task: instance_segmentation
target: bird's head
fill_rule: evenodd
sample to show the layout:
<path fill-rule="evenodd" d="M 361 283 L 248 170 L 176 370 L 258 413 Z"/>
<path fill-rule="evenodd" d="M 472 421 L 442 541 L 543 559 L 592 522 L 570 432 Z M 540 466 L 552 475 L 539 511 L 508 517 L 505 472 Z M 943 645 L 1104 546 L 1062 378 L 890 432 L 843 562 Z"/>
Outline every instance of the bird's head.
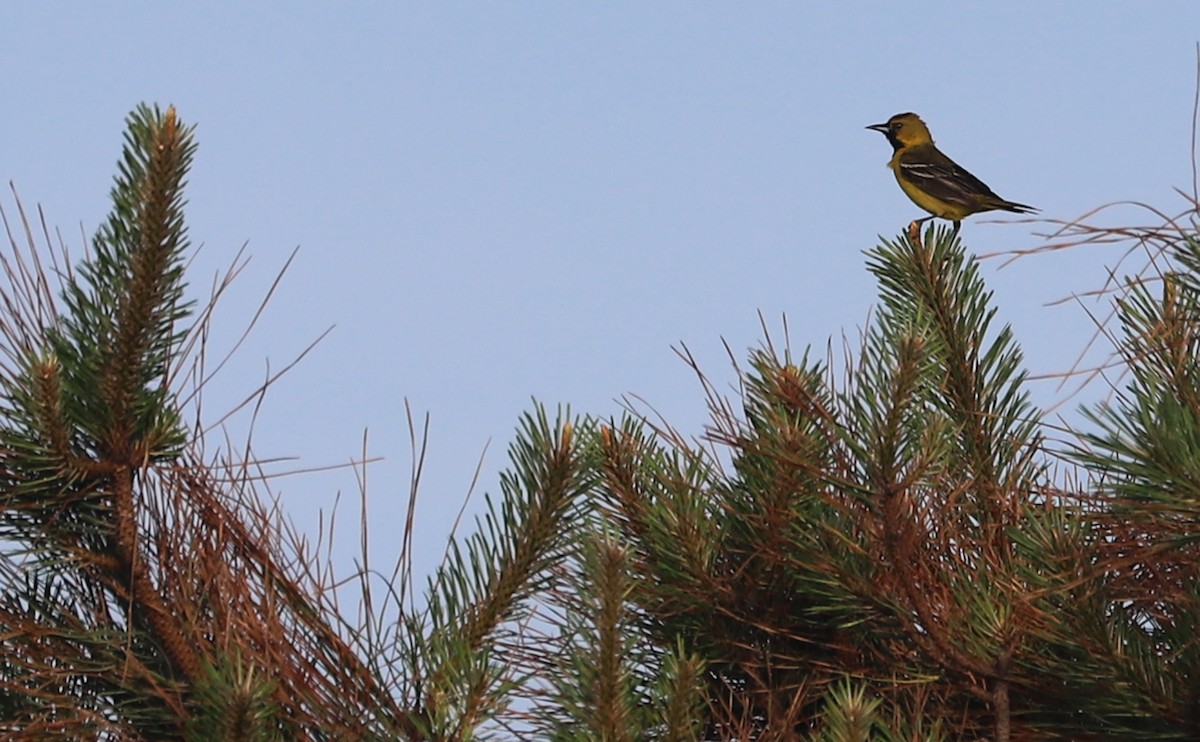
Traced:
<path fill-rule="evenodd" d="M 865 128 L 883 133 L 895 149 L 923 144 L 932 144 L 933 140 L 928 128 L 917 114 L 909 112 L 893 115 L 886 123 L 872 125 Z"/>

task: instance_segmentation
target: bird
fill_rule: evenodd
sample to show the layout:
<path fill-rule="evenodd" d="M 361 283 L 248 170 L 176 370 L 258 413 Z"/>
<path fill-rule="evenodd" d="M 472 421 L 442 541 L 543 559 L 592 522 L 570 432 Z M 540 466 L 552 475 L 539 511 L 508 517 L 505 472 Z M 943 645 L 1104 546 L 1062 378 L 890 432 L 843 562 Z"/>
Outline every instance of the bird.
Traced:
<path fill-rule="evenodd" d="M 1036 213 L 1038 208 L 1006 200 L 996 194 L 983 182 L 942 153 L 935 145 L 927 125 L 916 113 L 908 112 L 892 116 L 887 122 L 865 127 L 884 134 L 895 151 L 888 164 L 902 189 L 911 200 L 931 215 L 910 223 L 910 234 L 918 234 L 920 224 L 935 217 L 952 221 L 954 233 L 958 232 L 962 219 L 972 214 L 993 210 L 1001 210 L 1022 214 Z"/>

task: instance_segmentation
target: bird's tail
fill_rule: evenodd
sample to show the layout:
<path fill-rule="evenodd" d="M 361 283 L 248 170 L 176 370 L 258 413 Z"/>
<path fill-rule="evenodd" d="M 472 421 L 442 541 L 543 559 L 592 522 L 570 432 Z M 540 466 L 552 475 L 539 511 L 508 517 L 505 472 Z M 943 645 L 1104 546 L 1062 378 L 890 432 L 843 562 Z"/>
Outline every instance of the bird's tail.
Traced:
<path fill-rule="evenodd" d="M 1001 199 L 998 199 L 989 206 L 992 208 L 1020 214 L 1035 214 L 1039 212 L 1038 208 L 1016 202 L 1012 202 Z"/>

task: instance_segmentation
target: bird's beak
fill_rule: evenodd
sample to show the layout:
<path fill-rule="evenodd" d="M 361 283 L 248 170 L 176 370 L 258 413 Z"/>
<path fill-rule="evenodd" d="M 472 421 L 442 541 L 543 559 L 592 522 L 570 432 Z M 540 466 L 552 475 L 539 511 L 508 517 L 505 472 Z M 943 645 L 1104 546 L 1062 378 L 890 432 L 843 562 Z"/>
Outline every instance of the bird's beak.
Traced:
<path fill-rule="evenodd" d="M 865 129 L 874 130 L 886 134 L 888 133 L 889 129 L 888 125 L 884 123 L 866 126 Z"/>

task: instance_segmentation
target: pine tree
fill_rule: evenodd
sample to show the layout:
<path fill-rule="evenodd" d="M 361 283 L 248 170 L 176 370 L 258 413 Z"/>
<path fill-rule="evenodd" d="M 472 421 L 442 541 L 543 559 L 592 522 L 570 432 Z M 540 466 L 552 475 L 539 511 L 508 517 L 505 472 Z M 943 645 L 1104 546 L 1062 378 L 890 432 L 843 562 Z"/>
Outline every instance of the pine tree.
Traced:
<path fill-rule="evenodd" d="M 128 117 L 124 152 L 111 194 L 112 211 L 77 268 L 67 257 L 39 249 L 22 210 L 20 231 L 28 247 L 12 242 L 3 262 L 0 383 L 0 657 L 0 730 L 7 739 L 384 739 L 415 730 L 410 714 L 400 707 L 343 632 L 327 589 L 256 495 L 249 464 L 203 460 L 202 426 L 185 424 L 185 382 L 202 368 L 197 354 L 210 316 L 185 299 L 184 267 L 189 247 L 184 220 L 184 184 L 195 149 L 192 127 L 183 124 L 174 110 L 141 106 Z"/>
<path fill-rule="evenodd" d="M 205 384 L 203 349 L 211 309 L 188 301 L 183 189 L 196 144 L 175 111 L 142 106 L 131 114 L 109 215 L 82 262 L 38 248 L 25 213 L 7 228 L 11 237 L 0 298 L 0 732 L 12 738 L 251 740 L 708 740 L 1193 739 L 1200 735 L 1198 520 L 1200 492 L 1200 255 L 1195 208 L 1163 229 L 1118 232 L 1152 248 L 1160 274 L 1130 278 L 1116 301 L 1118 388 L 1110 401 L 1084 409 L 1085 422 L 1066 451 L 1048 442 L 1042 411 L 1031 404 L 1021 350 L 1011 329 L 1001 325 L 978 263 L 955 233 L 935 229 L 883 241 L 866 255 L 881 300 L 859 348 L 841 365 L 767 342 L 751 355 L 733 399 L 718 393 L 699 370 L 713 419 L 699 441 L 635 413 L 606 422 L 534 406 L 510 446 L 510 467 L 469 533 L 451 536 L 444 562 L 417 596 L 409 547 L 422 448 L 414 441 L 414 483 L 399 563 L 377 601 L 365 549 L 355 585 L 362 620 L 344 616 L 336 579 L 262 502 L 250 461 L 205 455 L 202 424 L 187 405 Z M 1114 236 L 1072 224 L 1085 241 Z"/>

